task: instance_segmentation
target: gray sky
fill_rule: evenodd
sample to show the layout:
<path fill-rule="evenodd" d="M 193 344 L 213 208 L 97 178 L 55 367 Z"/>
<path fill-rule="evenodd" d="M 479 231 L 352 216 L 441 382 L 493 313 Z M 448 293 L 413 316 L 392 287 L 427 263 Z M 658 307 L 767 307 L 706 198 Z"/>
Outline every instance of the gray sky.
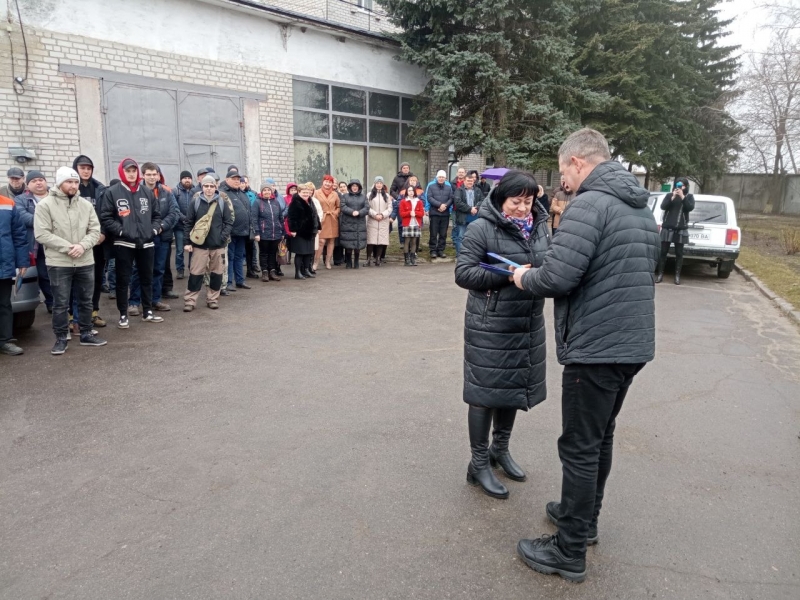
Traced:
<path fill-rule="evenodd" d="M 730 27 L 731 35 L 726 38 L 725 42 L 735 45 L 741 45 L 741 52 L 763 50 L 768 43 L 768 34 L 762 27 L 767 24 L 769 17 L 768 12 L 761 8 L 754 7 L 763 3 L 759 0 L 730 0 L 721 4 L 717 7 L 721 10 L 720 18 L 736 18 Z"/>

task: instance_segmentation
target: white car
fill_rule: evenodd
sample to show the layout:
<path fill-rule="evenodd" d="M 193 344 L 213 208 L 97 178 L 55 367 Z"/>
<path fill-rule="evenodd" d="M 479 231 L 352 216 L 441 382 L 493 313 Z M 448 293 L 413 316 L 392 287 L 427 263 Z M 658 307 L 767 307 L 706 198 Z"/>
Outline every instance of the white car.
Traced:
<path fill-rule="evenodd" d="M 732 199 L 723 196 L 694 194 L 695 208 L 689 215 L 688 224 L 689 242 L 684 248 L 684 259 L 688 261 L 698 261 L 705 262 L 716 268 L 718 277 L 728 278 L 739 255 L 741 231 L 737 224 L 736 210 Z M 649 205 L 660 228 L 663 221 L 664 211 L 659 207 L 667 192 L 650 195 Z M 674 245 L 668 255 L 674 258 Z"/>

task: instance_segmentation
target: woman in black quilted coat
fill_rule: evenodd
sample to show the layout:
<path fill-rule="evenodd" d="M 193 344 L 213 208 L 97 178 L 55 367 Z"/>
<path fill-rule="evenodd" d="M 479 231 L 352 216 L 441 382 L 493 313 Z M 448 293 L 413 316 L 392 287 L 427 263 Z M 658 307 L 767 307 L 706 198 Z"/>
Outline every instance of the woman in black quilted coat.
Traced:
<path fill-rule="evenodd" d="M 546 398 L 546 359 L 545 324 L 543 315 L 544 299 L 519 289 L 505 276 L 491 273 L 479 266 L 479 262 L 498 263 L 486 254 L 493 252 L 522 265 L 540 266 L 550 243 L 550 235 L 547 227 L 548 211 L 535 199 L 540 188 L 532 175 L 522 171 L 510 171 L 501 179 L 479 211 L 479 219 L 469 226 L 458 257 L 455 275 L 457 285 L 469 290 L 465 313 L 464 378 L 463 400 L 469 405 L 468 420 L 472 459 L 468 467 L 467 480 L 471 485 L 480 485 L 489 496 L 507 499 L 509 491 L 495 476 L 491 467 L 499 465 L 512 480 L 525 481 L 526 475 L 509 454 L 509 442 L 517 410 L 529 410 Z M 493 424 L 492 446 L 488 439 Z"/>

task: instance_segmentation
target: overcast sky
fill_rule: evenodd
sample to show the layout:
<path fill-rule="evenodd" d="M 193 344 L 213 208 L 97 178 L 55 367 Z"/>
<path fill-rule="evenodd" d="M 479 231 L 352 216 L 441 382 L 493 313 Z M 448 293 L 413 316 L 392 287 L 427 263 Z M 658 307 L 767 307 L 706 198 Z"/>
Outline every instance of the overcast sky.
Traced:
<path fill-rule="evenodd" d="M 734 18 L 736 20 L 730 25 L 731 35 L 724 40 L 731 45 L 740 45 L 742 52 L 753 50 L 759 51 L 764 49 L 768 42 L 768 33 L 760 28 L 767 23 L 769 18 L 768 11 L 754 7 L 763 3 L 759 0 L 730 0 L 719 4 L 722 19 Z"/>

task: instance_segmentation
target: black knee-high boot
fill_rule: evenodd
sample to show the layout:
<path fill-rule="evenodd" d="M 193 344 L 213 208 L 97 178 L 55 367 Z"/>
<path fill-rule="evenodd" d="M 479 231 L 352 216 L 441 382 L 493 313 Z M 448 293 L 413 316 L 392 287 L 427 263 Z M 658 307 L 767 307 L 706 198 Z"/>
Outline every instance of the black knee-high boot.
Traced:
<path fill-rule="evenodd" d="M 360 249 L 356 249 L 355 251 L 354 249 L 354 268 L 359 270 L 360 266 Z"/>
<path fill-rule="evenodd" d="M 508 489 L 497 479 L 489 463 L 489 438 L 492 422 L 493 410 L 470 405 L 468 413 L 468 426 L 472 459 L 468 467 L 467 482 L 473 485 L 480 485 L 486 494 L 496 498 L 505 499 L 509 494 Z"/>
<path fill-rule="evenodd" d="M 303 262 L 298 255 L 295 255 L 294 266 L 295 264 L 295 279 L 301 280 L 305 280 L 306 278 L 302 273 L 303 266 Z"/>
<path fill-rule="evenodd" d="M 655 283 L 661 283 L 663 279 L 663 275 L 667 259 L 670 246 L 670 242 L 662 242 L 661 247 L 661 253 L 659 258 L 658 267 L 658 271 Z"/>
<path fill-rule="evenodd" d="M 302 262 L 302 274 L 307 278 L 315 278 L 315 274 L 311 271 L 312 263 L 312 255 L 304 255 Z"/>
<path fill-rule="evenodd" d="M 676 250 L 676 256 L 675 277 L 674 281 L 676 285 L 681 285 L 681 272 L 684 258 L 683 255 L 683 244 L 675 244 Z"/>
<path fill-rule="evenodd" d="M 509 444 L 517 410 L 515 409 L 495 409 L 493 419 L 494 429 L 493 427 L 492 444 L 489 450 L 490 463 L 493 467 L 499 465 L 508 477 L 516 481 L 526 481 L 526 474 L 512 458 L 509 451 Z"/>

